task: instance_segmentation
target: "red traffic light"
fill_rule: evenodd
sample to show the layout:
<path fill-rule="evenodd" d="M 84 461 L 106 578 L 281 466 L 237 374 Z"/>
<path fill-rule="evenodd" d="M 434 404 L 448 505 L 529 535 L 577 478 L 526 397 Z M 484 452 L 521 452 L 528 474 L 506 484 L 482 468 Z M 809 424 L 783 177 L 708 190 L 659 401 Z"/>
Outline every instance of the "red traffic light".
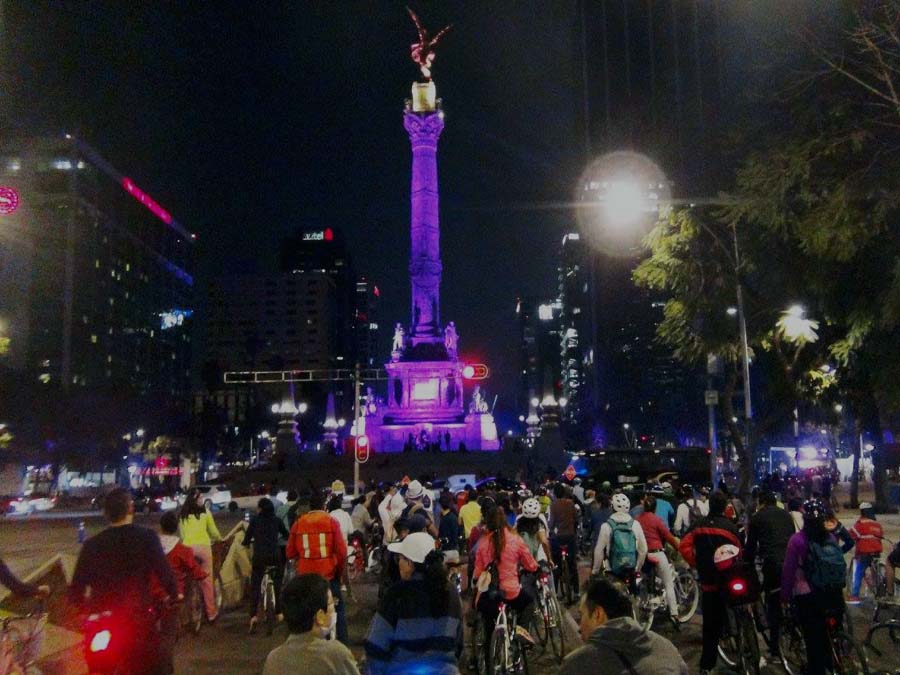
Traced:
<path fill-rule="evenodd" d="M 356 438 L 355 456 L 357 463 L 364 463 L 368 460 L 370 447 L 369 446 L 369 440 L 366 435 L 362 435 Z"/>
<path fill-rule="evenodd" d="M 462 374 L 465 379 L 474 380 L 479 380 L 487 378 L 489 376 L 490 372 L 487 366 L 483 364 L 468 364 L 463 367 Z"/>

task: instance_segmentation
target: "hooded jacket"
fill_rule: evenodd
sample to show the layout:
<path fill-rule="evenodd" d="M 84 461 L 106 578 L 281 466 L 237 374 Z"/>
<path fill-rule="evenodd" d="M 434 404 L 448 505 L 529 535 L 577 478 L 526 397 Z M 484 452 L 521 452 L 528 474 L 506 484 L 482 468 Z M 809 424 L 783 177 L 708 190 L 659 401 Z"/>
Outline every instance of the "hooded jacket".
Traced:
<path fill-rule="evenodd" d="M 644 631 L 632 617 L 621 617 L 607 622 L 592 633 L 586 644 L 565 658 L 558 675 L 581 675 L 594 672 L 602 672 L 606 675 L 688 675 L 688 668 L 675 646 L 668 640 L 652 631 Z"/>

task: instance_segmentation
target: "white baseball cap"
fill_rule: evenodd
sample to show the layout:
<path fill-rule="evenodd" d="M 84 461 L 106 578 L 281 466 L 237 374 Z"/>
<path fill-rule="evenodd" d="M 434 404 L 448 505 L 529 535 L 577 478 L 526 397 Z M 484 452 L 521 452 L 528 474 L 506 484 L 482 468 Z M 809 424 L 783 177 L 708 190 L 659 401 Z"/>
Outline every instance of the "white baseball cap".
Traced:
<path fill-rule="evenodd" d="M 410 534 L 401 542 L 393 543 L 388 545 L 388 550 L 401 555 L 415 563 L 424 563 L 428 554 L 435 550 L 435 540 L 428 534 L 424 532 Z"/>
<path fill-rule="evenodd" d="M 417 480 L 412 480 L 408 485 L 406 496 L 410 499 L 417 499 L 421 497 L 424 493 L 424 489 L 421 483 Z"/>

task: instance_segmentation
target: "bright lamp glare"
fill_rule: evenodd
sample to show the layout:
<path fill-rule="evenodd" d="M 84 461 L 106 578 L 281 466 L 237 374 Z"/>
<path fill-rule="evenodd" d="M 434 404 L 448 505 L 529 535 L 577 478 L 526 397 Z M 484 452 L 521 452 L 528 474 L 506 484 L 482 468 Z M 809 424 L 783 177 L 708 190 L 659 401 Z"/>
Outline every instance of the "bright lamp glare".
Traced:
<path fill-rule="evenodd" d="M 639 220 L 643 211 L 645 199 L 638 185 L 632 181 L 610 181 L 605 198 L 605 210 L 611 224 L 621 226 L 633 224 Z"/>
<path fill-rule="evenodd" d="M 103 630 L 96 633 L 93 637 L 90 644 L 90 651 L 95 653 L 106 650 L 108 648 L 111 641 L 111 632 L 108 630 Z"/>
<path fill-rule="evenodd" d="M 280 412 L 280 408 L 279 404 L 275 403 L 277 404 L 272 404 L 271 408 L 271 412 L 276 414 Z"/>
<path fill-rule="evenodd" d="M 464 367 L 463 372 L 463 376 L 466 378 L 471 378 L 475 375 L 475 370 L 473 366 L 469 365 L 468 365 Z"/>
<path fill-rule="evenodd" d="M 308 404 L 304 402 L 299 404 L 298 409 L 301 414 L 305 413 L 308 409 Z"/>

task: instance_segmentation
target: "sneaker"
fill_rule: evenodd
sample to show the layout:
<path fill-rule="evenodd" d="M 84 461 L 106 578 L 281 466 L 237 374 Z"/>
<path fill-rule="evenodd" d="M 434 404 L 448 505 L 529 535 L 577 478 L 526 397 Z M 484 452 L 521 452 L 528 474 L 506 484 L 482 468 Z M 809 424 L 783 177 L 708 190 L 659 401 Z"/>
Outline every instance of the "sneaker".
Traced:
<path fill-rule="evenodd" d="M 857 596 L 850 596 L 846 599 L 847 604 L 857 605 L 861 604 L 861 599 Z"/>

